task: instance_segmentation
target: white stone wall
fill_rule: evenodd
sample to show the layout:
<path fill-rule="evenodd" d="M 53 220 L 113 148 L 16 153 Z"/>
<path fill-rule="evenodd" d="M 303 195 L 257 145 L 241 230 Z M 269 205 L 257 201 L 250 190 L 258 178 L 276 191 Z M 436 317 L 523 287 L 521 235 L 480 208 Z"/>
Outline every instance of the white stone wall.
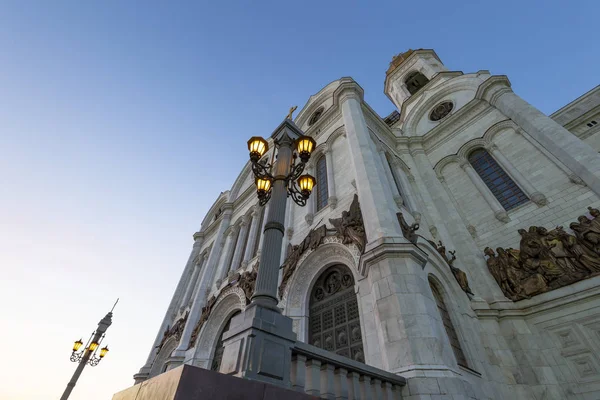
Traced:
<path fill-rule="evenodd" d="M 536 225 L 551 229 L 558 225 L 567 226 L 591 206 L 600 207 L 600 198 L 576 174 L 523 129 L 483 98 L 478 88 L 491 77 L 487 70 L 472 74 L 449 72 L 427 51 L 386 78 L 389 97 L 398 105 L 402 117 L 392 130 L 363 102 L 361 93 L 349 77 L 331 83 L 311 97 L 296 117 L 296 123 L 317 141 L 317 148 L 307 171 L 316 176 L 314 163 L 326 150 L 331 153 L 327 167 L 333 171 L 336 204 L 329 204 L 317 212 L 315 204 L 299 207 L 289 200 L 283 250 L 302 241 L 310 230 L 339 217 L 349 207 L 354 195 L 370 185 L 356 182 L 357 172 L 371 171 L 368 180 L 379 184 L 374 209 L 363 209 L 365 220 L 389 218 L 401 210 L 409 222 L 420 221 L 420 233 L 425 239 L 444 242 L 448 250 L 457 250 L 455 265 L 466 272 L 475 296 L 469 297 L 460 288 L 445 262 L 430 244 L 421 238 L 417 248 L 400 236 L 394 222 L 380 231 L 391 237 L 376 238 L 383 244 L 368 251 L 360 260 L 356 250 L 332 239 L 300 262 L 280 305 L 294 321 L 294 328 L 300 340 L 307 338 L 309 293 L 320 272 L 333 263 L 342 262 L 354 271 L 367 364 L 405 375 L 410 380 L 402 394 L 404 399 L 468 399 L 600 399 L 600 288 L 600 278 L 594 278 L 516 303 L 507 300 L 488 273 L 482 251 L 486 247 L 519 247 L 518 229 Z M 207 298 L 218 294 L 228 314 L 244 306 L 230 293 L 226 304 L 222 290 L 227 281 L 217 284 L 226 260 L 227 234 L 251 214 L 257 204 L 253 177 L 248 163 L 230 189 L 221 194 L 201 224 L 202 239 L 196 244 L 161 330 L 191 310 L 196 320 Z M 495 148 L 529 186 L 544 197 L 543 201 L 529 202 L 499 216 L 483 189 L 461 168 L 470 150 L 478 147 Z M 170 365 L 185 362 L 208 366 L 214 345 L 214 333 L 225 321 L 225 316 L 208 324 L 198 340 L 201 348 L 186 349 L 185 336 L 169 360 Z M 458 367 L 428 283 L 429 277 L 439 284 L 469 368 Z M 216 259 L 212 271 L 202 271 L 206 292 L 200 293 L 191 309 L 179 309 L 195 262 L 206 253 Z M 585 133 L 575 119 L 593 117 L 575 103 L 553 117 L 598 151 L 600 147 L 600 128 Z M 416 67 L 432 80 L 428 86 L 409 99 L 397 80 Z M 403 174 L 403 203 L 389 201 L 386 185 L 394 195 L 385 157 L 395 160 L 392 174 Z M 447 99 L 455 102 L 451 114 L 437 123 L 429 120 L 431 108 Z M 159 371 L 152 352 L 142 371 Z M 309 126 L 309 118 L 322 106 L 324 111 L 319 122 Z M 348 135 L 369 135 L 368 140 L 356 141 L 350 143 Z M 345 85 L 351 85 L 351 95 L 344 99 L 339 90 Z M 354 165 L 356 159 L 365 159 L 365 165 Z M 259 260 L 255 256 L 245 268 L 249 268 Z M 227 210 L 215 219 L 219 209 Z M 162 353 L 160 363 L 169 357 Z"/>

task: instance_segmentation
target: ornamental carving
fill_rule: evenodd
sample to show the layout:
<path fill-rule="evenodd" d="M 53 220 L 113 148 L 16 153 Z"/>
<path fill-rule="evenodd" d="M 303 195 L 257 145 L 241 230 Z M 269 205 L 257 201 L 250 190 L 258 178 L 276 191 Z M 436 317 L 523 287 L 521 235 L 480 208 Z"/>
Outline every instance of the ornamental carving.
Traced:
<path fill-rule="evenodd" d="M 332 233 L 341 238 L 341 244 L 348 245 L 354 244 L 358 249 L 359 253 L 363 254 L 366 243 L 366 237 L 358 196 L 355 194 L 352 202 L 349 211 L 343 211 L 342 216 L 336 219 L 329 219 L 329 221 L 334 227 L 334 229 L 327 228 L 325 224 L 309 231 L 309 232 L 302 242 L 297 245 L 288 245 L 287 256 L 281 268 L 283 269 L 283 275 L 281 283 L 279 287 L 279 296 L 282 300 L 286 287 L 300 262 L 304 259 L 308 252 L 313 251 L 318 247 L 325 242 L 328 234 Z"/>
<path fill-rule="evenodd" d="M 452 102 L 448 101 L 445 101 L 435 106 L 432 110 L 429 116 L 430 120 L 435 122 L 440 120 L 447 116 L 452 110 L 454 106 Z"/>
<path fill-rule="evenodd" d="M 358 200 L 358 196 L 355 194 L 349 210 L 343 212 L 341 218 L 333 219 L 329 219 L 329 221 L 334 227 L 337 232 L 337 234 L 343 238 L 343 244 L 355 243 L 363 254 L 367 240 L 359 201 Z"/>
<path fill-rule="evenodd" d="M 446 252 L 446 248 L 440 240 L 437 244 L 430 241 L 434 246 L 438 252 L 449 266 L 451 271 L 457 282 L 463 291 L 469 295 L 473 295 L 472 291 L 469 286 L 468 279 L 466 273 L 460 269 L 454 266 L 453 264 L 456 259 L 456 251 L 450 251 Z M 447 255 L 450 254 L 450 257 Z"/>
<path fill-rule="evenodd" d="M 354 285 L 354 279 L 350 272 L 347 268 L 341 268 L 333 267 L 325 274 L 318 279 L 313 289 L 313 300 L 319 302 L 337 293 Z"/>
<path fill-rule="evenodd" d="M 415 222 L 411 225 L 408 224 L 404 218 L 402 213 L 397 213 L 397 217 L 404 237 L 412 243 L 417 245 L 418 237 L 421 237 L 432 245 L 442 257 L 450 269 L 457 282 L 463 291 L 469 295 L 473 295 L 471 288 L 469 286 L 468 279 L 466 273 L 453 265 L 456 258 L 455 251 L 446 251 L 446 248 L 441 241 L 437 243 L 423 237 L 416 233 L 419 228 L 419 224 Z"/>
<path fill-rule="evenodd" d="M 233 287 L 238 287 L 243 290 L 245 298 L 245 305 L 249 304 L 255 288 L 257 274 L 256 265 L 249 271 L 244 272 L 241 274 L 237 273 L 233 275 L 227 284 L 220 293 L 224 293 L 225 289 Z M 217 302 L 218 295 L 215 295 L 209 299 L 206 305 L 202 309 L 201 315 L 192 332 L 188 346 L 188 349 L 194 346 L 194 344 L 202 327 L 209 317 L 213 309 Z"/>
<path fill-rule="evenodd" d="M 159 343 L 157 352 L 159 352 L 168 339 L 172 337 L 178 342 L 180 340 L 188 318 L 189 310 L 184 316 L 180 318 L 174 323 L 172 327 L 167 326 L 167 328 L 164 333 L 163 337 L 160 343 Z"/>
<path fill-rule="evenodd" d="M 412 243 L 417 244 L 418 237 L 419 235 L 415 233 L 419 228 L 419 224 L 415 222 L 414 224 L 409 225 L 404 218 L 402 212 L 397 213 L 397 218 L 401 228 L 404 237 Z"/>
<path fill-rule="evenodd" d="M 514 301 L 531 298 L 533 296 L 571 284 L 584 279 L 600 274 L 600 210 L 588 207 L 590 217 L 582 216 L 578 217 L 578 222 L 574 222 L 569 225 L 574 234 L 567 233 L 561 225 L 550 231 L 543 227 L 531 226 L 528 230 L 522 229 L 518 231 L 521 237 L 519 250 L 513 249 L 496 248 L 496 253 L 489 247 L 485 248 L 484 252 L 487 257 L 487 267 L 506 297 Z"/>

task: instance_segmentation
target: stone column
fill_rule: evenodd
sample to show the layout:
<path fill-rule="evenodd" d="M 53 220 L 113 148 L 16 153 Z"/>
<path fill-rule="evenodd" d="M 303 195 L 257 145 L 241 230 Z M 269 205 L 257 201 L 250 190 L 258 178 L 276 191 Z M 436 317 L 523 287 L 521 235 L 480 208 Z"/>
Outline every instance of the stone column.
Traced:
<path fill-rule="evenodd" d="M 264 207 L 262 224 L 260 228 L 260 234 L 258 247 L 258 251 L 257 253 L 260 258 L 262 246 L 264 239 L 264 232 L 267 220 L 267 216 L 269 212 L 270 204 L 271 203 L 267 203 Z"/>
<path fill-rule="evenodd" d="M 252 220 L 249 232 L 249 236 L 246 247 L 242 263 L 242 267 L 246 267 L 251 259 L 253 258 L 255 245 L 259 235 L 258 228 L 259 230 L 260 216 L 260 206 L 256 205 L 253 208 L 251 216 Z"/>
<path fill-rule="evenodd" d="M 196 262 L 192 276 L 189 282 L 184 295 L 180 304 L 180 312 L 183 312 L 189 304 L 192 294 L 195 290 L 198 278 L 201 271 L 203 265 L 206 260 L 206 255 L 204 255 L 199 258 L 197 264 Z"/>
<path fill-rule="evenodd" d="M 500 151 L 495 144 L 491 144 L 487 149 L 498 163 L 504 170 L 518 185 L 533 202 L 540 206 L 544 206 L 547 202 L 546 198 L 543 194 L 536 190 L 534 186 L 520 173 Z"/>
<path fill-rule="evenodd" d="M 392 161 L 392 166 L 396 172 L 395 176 L 396 176 L 402 189 L 402 200 L 405 205 L 411 212 L 415 218 L 417 218 L 416 214 L 420 215 L 420 209 L 415 199 L 411 184 L 407 176 L 405 171 L 399 165 L 398 161 Z"/>
<path fill-rule="evenodd" d="M 200 317 L 202 308 L 206 303 L 208 293 L 215 274 L 220 256 L 220 251 L 225 232 L 229 226 L 233 207 L 231 203 L 225 203 L 222 207 L 221 221 L 212 246 L 212 250 L 209 255 L 204 269 L 201 275 L 200 283 L 197 288 L 193 300 L 192 305 L 185 328 L 183 332 L 178 346 L 171 356 L 175 357 L 183 357 L 188 347 L 189 341 L 193 330 Z"/>
<path fill-rule="evenodd" d="M 404 203 L 402 195 L 397 188 L 395 179 L 390 167 L 389 163 L 387 159 L 385 150 L 380 146 L 377 149 L 379 153 L 381 160 L 382 165 L 388 180 L 391 191 L 395 202 L 398 207 L 402 206 Z"/>
<path fill-rule="evenodd" d="M 563 127 L 515 94 L 510 88 L 510 84 L 505 77 L 491 77 L 485 88 L 480 88 L 480 97 L 487 101 L 525 130 L 529 135 L 539 143 L 587 184 L 594 193 L 600 196 L 600 155 L 592 148 Z"/>
<path fill-rule="evenodd" d="M 326 159 L 327 174 L 328 190 L 328 203 L 331 209 L 335 209 L 337 205 L 337 198 L 335 188 L 335 180 L 333 168 L 333 162 L 332 151 L 328 146 L 324 152 Z"/>
<path fill-rule="evenodd" d="M 166 329 L 173 321 L 176 315 L 180 302 L 180 298 L 191 275 L 194 267 L 194 262 L 201 248 L 204 243 L 205 235 L 204 231 L 194 233 L 194 244 L 184 270 L 166 313 L 157 334 L 151 350 L 146 362 L 140 370 L 138 374 L 134 375 L 135 383 L 139 383 L 147 379 L 149 373 L 157 353 L 158 346 L 162 339 Z"/>
<path fill-rule="evenodd" d="M 242 258 L 244 254 L 244 245 L 246 242 L 248 236 L 249 222 L 250 217 L 247 215 L 243 215 L 239 235 L 237 240 L 233 257 L 229 270 L 229 272 L 233 272 L 237 270 L 241 265 Z"/>
<path fill-rule="evenodd" d="M 469 162 L 463 161 L 460 165 L 477 189 L 481 194 L 492 209 L 496 218 L 501 221 L 506 223 L 510 220 L 506 211 L 472 166 Z"/>
<path fill-rule="evenodd" d="M 287 255 L 287 248 L 290 243 L 293 236 L 294 230 L 293 225 L 294 227 L 294 217 L 295 203 L 291 202 L 288 206 L 286 210 L 285 227 L 285 233 L 282 248 L 280 261 L 280 265 L 283 263 Z M 278 282 L 282 281 L 281 280 L 281 275 L 283 272 L 283 270 L 280 270 L 280 276 Z"/>
<path fill-rule="evenodd" d="M 368 244 L 367 249 L 371 246 L 376 246 L 390 238 L 395 240 L 405 241 L 396 217 L 396 207 L 391 205 L 395 203 L 389 185 L 384 184 L 385 173 L 382 169 L 379 155 L 373 151 L 373 147 L 362 109 L 361 102 L 362 91 L 354 81 L 340 84 L 334 95 L 338 96 L 342 111 L 343 120 L 345 127 L 350 158 L 355 172 L 355 181 L 362 212 Z"/>
<path fill-rule="evenodd" d="M 230 226 L 225 232 L 226 239 L 217 275 L 217 279 L 216 286 L 218 287 L 228 272 L 230 267 L 233 255 L 234 250 L 237 242 L 239 228 L 236 226 Z"/>
<path fill-rule="evenodd" d="M 306 204 L 307 214 L 305 215 L 305 219 L 306 223 L 310 226 L 313 222 L 314 220 L 314 212 L 315 206 L 316 196 L 313 195 L 307 200 Z M 307 165 L 305 169 L 307 174 L 313 175 L 314 177 L 314 169 L 313 167 L 312 162 L 308 164 Z"/>

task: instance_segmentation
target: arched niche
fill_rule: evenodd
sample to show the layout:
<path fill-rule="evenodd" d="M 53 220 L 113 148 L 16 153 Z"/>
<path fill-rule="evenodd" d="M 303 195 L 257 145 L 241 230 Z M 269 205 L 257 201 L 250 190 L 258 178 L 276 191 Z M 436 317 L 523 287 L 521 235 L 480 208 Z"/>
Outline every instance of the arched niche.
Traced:
<path fill-rule="evenodd" d="M 153 377 L 165 372 L 166 362 L 170 358 L 171 354 L 176 348 L 178 344 L 178 340 L 172 335 L 163 345 L 156 357 L 152 365 L 149 375 L 149 377 Z"/>
<path fill-rule="evenodd" d="M 224 290 L 220 295 L 212 310 L 208 319 L 202 327 L 195 345 L 194 356 L 194 365 L 203 368 L 210 369 L 219 337 L 219 333 L 222 332 L 229 319 L 237 312 L 244 311 L 246 306 L 246 298 L 242 289 L 238 287 L 235 287 Z"/>

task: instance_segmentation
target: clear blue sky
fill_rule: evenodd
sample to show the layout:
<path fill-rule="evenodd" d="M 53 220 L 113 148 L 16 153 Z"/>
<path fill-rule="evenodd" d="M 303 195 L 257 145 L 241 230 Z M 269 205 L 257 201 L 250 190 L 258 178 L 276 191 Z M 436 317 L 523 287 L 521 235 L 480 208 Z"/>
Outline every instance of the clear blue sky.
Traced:
<path fill-rule="evenodd" d="M 246 2 L 3 1 L 0 7 L 0 305 L 2 352 L 0 398 L 24 400 L 58 398 L 76 366 L 68 361 L 72 340 L 87 337 L 117 297 L 122 297 L 106 340 L 112 350 L 98 367 L 86 369 L 71 399 L 102 400 L 132 383 L 131 377 L 144 362 L 193 243 L 191 236 L 220 192 L 229 188 L 247 159 L 246 139 L 254 135 L 268 135 L 293 105 L 301 106 L 326 83 L 343 76 L 352 76 L 364 87 L 367 102 L 383 117 L 394 109 L 383 93 L 384 74 L 393 55 L 411 48 L 434 48 L 448 69 L 469 72 L 485 69 L 509 76 L 515 91 L 544 112 L 550 113 L 599 84 L 598 1 L 406 2 L 309 1 L 299 2 L 267 1 Z"/>

